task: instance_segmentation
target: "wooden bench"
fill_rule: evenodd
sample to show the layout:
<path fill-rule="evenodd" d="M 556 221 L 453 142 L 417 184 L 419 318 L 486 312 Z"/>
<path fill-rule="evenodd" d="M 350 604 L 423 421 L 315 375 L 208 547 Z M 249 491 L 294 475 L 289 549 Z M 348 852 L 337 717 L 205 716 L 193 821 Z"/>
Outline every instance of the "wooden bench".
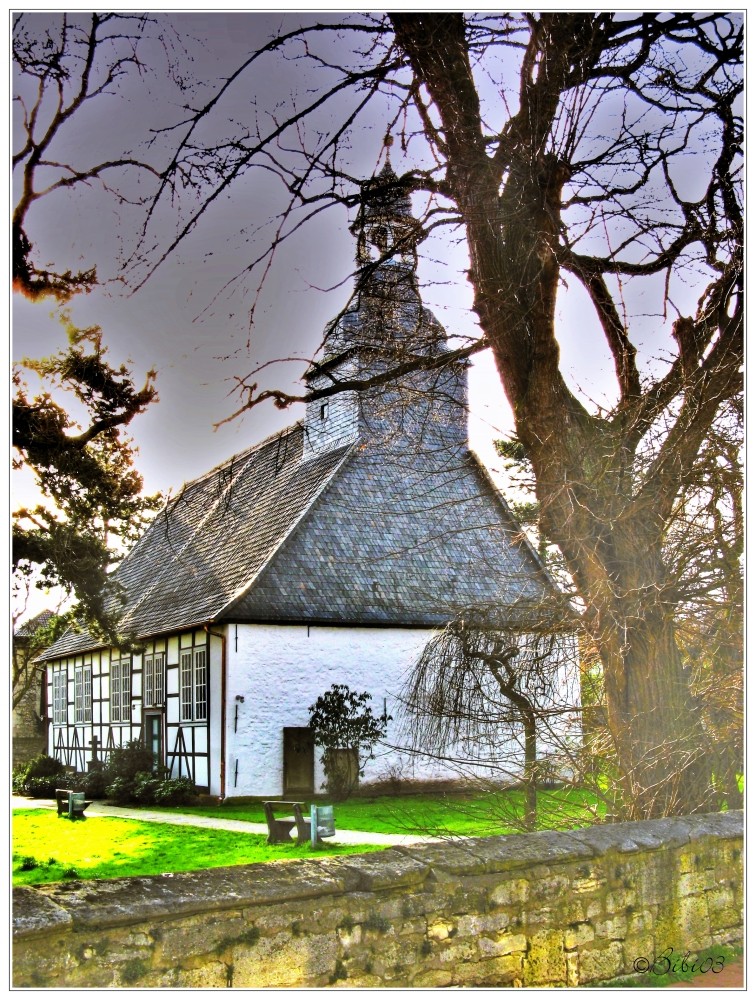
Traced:
<path fill-rule="evenodd" d="M 82 817 L 86 809 L 92 804 L 91 800 L 85 800 L 85 794 L 68 789 L 56 789 L 55 796 L 56 796 L 57 812 L 58 816 L 64 815 L 70 818 Z"/>
<path fill-rule="evenodd" d="M 262 802 L 269 831 L 268 840 L 269 844 L 292 842 L 291 832 L 296 826 L 297 832 L 297 844 L 305 843 L 310 837 L 310 829 L 309 824 L 303 817 L 302 808 L 306 803 L 299 801 L 293 801 L 272 800 Z M 275 814 L 278 809 L 293 812 L 292 816 L 277 817 Z"/>

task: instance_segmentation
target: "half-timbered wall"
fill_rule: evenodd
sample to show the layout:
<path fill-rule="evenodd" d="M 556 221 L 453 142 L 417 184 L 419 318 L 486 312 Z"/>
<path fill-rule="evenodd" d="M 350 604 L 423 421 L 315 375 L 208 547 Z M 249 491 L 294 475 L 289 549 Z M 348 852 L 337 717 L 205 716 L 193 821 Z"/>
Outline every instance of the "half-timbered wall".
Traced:
<path fill-rule="evenodd" d="M 218 698 L 219 647 L 211 661 L 208 633 L 201 629 L 147 642 L 138 654 L 110 649 L 65 658 L 48 665 L 47 677 L 49 714 L 48 752 L 66 765 L 81 773 L 87 771 L 93 759 L 92 740 L 97 737 L 99 759 L 107 759 L 110 750 L 135 739 L 146 739 L 145 723 L 147 716 L 159 719 L 161 756 L 172 777 L 188 777 L 203 791 L 211 787 L 210 726 L 214 698 Z"/>

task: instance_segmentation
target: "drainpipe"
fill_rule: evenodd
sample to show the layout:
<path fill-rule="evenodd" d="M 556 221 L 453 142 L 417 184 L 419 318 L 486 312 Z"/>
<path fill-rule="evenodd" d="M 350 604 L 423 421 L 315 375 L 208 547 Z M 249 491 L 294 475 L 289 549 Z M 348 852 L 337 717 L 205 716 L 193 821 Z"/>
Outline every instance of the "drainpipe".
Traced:
<path fill-rule="evenodd" d="M 226 684 L 227 668 L 226 645 L 226 634 L 211 631 L 210 626 L 205 624 L 204 629 L 208 635 L 221 639 L 221 711 L 220 734 L 220 790 L 219 803 L 222 804 L 225 798 L 226 778 Z"/>

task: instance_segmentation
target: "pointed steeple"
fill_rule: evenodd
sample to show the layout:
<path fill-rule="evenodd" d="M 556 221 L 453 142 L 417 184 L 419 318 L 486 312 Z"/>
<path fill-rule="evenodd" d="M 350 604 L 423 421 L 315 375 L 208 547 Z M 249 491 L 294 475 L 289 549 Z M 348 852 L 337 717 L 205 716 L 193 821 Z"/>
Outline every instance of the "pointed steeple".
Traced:
<path fill-rule="evenodd" d="M 422 304 L 417 277 L 417 247 L 423 230 L 420 222 L 413 216 L 409 186 L 393 170 L 387 142 L 385 162 L 378 174 L 363 183 L 358 214 L 349 229 L 356 238 L 357 267 L 354 293 L 342 312 L 325 327 L 322 349 L 317 360 L 306 373 L 305 380 L 313 391 L 343 380 L 362 380 L 422 356 L 434 356 L 447 350 L 447 333 L 432 313 Z M 387 426 L 392 421 L 378 416 L 380 410 L 398 406 L 386 402 L 394 390 L 390 384 L 372 391 L 344 391 L 326 400 L 313 400 L 307 404 L 305 454 L 315 454 L 367 435 L 374 437 L 379 424 Z M 417 398 L 426 397 L 419 409 L 432 410 L 439 439 L 458 448 L 466 443 L 466 384 L 463 367 L 456 366 L 447 379 L 438 373 L 428 377 L 420 370 L 405 379 L 404 391 Z M 417 419 L 413 423 L 429 427 L 428 421 Z M 407 413 L 406 399 L 401 405 Z M 444 382 L 443 392 L 437 389 Z"/>

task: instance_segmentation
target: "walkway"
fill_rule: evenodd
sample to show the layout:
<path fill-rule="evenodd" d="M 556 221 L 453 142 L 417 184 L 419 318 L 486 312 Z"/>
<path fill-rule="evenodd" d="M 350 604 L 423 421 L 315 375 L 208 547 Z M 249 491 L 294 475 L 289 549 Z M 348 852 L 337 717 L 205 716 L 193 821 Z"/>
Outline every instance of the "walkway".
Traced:
<path fill-rule="evenodd" d="M 175 825 L 217 829 L 242 833 L 267 835 L 268 829 L 266 824 L 240 820 L 201 816 L 193 814 L 169 813 L 141 808 L 137 809 L 110 805 L 96 800 L 88 807 L 86 815 L 132 819 L 148 822 L 159 822 Z M 439 838 L 407 834 L 386 834 L 341 830 L 337 829 L 336 837 L 329 838 L 329 842 L 338 844 L 396 846 L 433 842 Z M 33 799 L 17 796 L 12 796 L 12 809 L 24 809 L 35 808 L 56 809 L 56 803 L 46 799 Z"/>

